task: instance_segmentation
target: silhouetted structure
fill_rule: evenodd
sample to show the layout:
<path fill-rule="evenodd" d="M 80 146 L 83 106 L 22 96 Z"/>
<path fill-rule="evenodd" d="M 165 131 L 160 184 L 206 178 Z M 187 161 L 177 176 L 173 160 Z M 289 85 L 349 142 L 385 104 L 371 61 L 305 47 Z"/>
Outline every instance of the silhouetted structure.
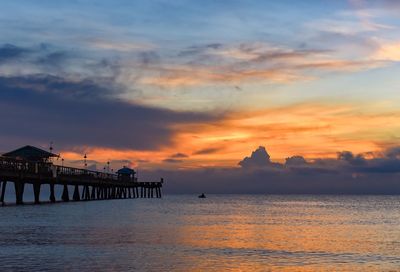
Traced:
<path fill-rule="evenodd" d="M 123 181 L 132 181 L 132 182 L 136 181 L 136 176 L 135 178 L 136 172 L 134 170 L 124 166 L 124 167 L 120 169 L 117 171 L 118 179 L 118 180 Z"/>
<path fill-rule="evenodd" d="M 1 156 L 5 157 L 12 158 L 20 160 L 25 160 L 39 162 L 48 162 L 50 158 L 54 157 L 58 157 L 58 155 L 51 153 L 33 146 L 28 145 L 23 147 L 22 147 L 13 151 L 6 153 Z"/>
<path fill-rule="evenodd" d="M 32 146 L 26 146 L 4 154 L 0 158 L 0 201 L 4 206 L 4 200 L 7 182 L 13 182 L 15 188 L 16 204 L 23 204 L 23 197 L 25 184 L 32 184 L 33 186 L 35 203 L 40 203 L 40 193 L 41 185 L 49 184 L 50 188 L 50 194 L 49 201 L 56 202 L 54 189 L 55 185 L 63 185 L 62 201 L 70 201 L 68 185 L 74 186 L 74 191 L 72 197 L 73 201 L 86 200 L 121 199 L 124 198 L 146 198 L 161 197 L 161 188 L 163 183 L 163 179 L 159 182 L 138 182 L 133 169 L 125 168 L 118 170 L 117 174 L 111 173 L 106 173 L 56 165 L 50 162 L 50 158 L 59 156 L 54 154 Z"/>

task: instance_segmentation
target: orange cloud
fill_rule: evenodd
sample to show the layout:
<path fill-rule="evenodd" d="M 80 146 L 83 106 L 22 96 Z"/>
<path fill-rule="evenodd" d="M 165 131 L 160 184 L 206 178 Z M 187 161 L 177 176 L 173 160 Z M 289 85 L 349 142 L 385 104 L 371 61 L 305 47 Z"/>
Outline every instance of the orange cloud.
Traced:
<path fill-rule="evenodd" d="M 106 161 L 112 159 L 127 159 L 132 161 L 134 166 L 138 166 L 142 168 L 158 167 L 167 168 L 192 168 L 214 166 L 236 166 L 237 162 L 259 145 L 265 145 L 273 160 L 282 161 L 287 157 L 294 155 L 301 155 L 308 159 L 336 157 L 338 151 L 349 150 L 358 153 L 369 151 L 378 151 L 389 146 L 393 139 L 400 136 L 400 112 L 362 111 L 353 105 L 341 104 L 306 103 L 283 107 L 249 112 L 236 112 L 228 114 L 218 121 L 200 124 L 193 124 L 177 125 L 173 128 L 175 135 L 173 142 L 170 146 L 157 151 L 146 151 L 116 150 L 100 148 L 94 148 L 86 149 L 90 157 L 100 161 Z M 82 159 L 81 154 L 63 152 L 63 156 L 71 160 Z M 178 160 L 170 160 L 178 151 L 189 155 Z"/>
<path fill-rule="evenodd" d="M 385 59 L 381 60 L 367 56 L 365 59 L 344 59 L 334 55 L 334 53 L 314 50 L 296 50 L 281 48 L 273 48 L 256 44 L 254 45 L 251 44 L 244 46 L 214 49 L 210 49 L 205 53 L 213 60 L 206 64 L 193 61 L 188 64 L 182 64 L 178 65 L 173 62 L 155 65 L 148 65 L 142 68 L 146 71 L 139 81 L 140 84 L 167 88 L 188 87 L 221 84 L 231 84 L 250 83 L 256 81 L 260 83 L 270 82 L 275 83 L 290 83 L 318 78 L 318 72 L 354 72 L 371 69 L 384 66 L 386 63 Z"/>
<path fill-rule="evenodd" d="M 162 69 L 161 74 L 156 76 L 148 76 L 143 78 L 139 83 L 167 88 L 172 88 L 190 86 L 195 86 L 219 83 L 238 83 L 255 79 L 263 81 L 279 82 L 283 83 L 292 82 L 296 80 L 304 80 L 310 77 L 302 76 L 290 71 L 286 71 L 278 69 L 249 69 L 241 71 L 236 71 L 228 67 L 186 67 L 178 69 L 171 67 L 170 69 Z"/>
<path fill-rule="evenodd" d="M 382 60 L 393 61 L 400 61 L 400 42 L 396 41 L 398 42 L 382 42 L 382 44 L 373 57 L 376 59 Z"/>

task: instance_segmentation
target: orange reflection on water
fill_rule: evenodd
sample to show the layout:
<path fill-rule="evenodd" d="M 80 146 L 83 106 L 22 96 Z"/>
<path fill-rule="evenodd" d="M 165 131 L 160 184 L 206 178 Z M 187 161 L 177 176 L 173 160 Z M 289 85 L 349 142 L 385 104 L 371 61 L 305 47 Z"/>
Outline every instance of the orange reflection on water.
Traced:
<path fill-rule="evenodd" d="M 184 227 L 178 230 L 179 243 L 216 254 L 212 258 L 200 260 L 195 271 L 210 271 L 210 267 L 214 267 L 216 271 L 267 271 L 271 269 L 279 271 L 361 271 L 366 269 L 374 271 L 382 268 L 393 269 L 395 263 L 378 264 L 379 257 L 373 256 L 400 256 L 399 246 L 390 241 L 397 241 L 400 237 L 400 232 L 383 223 L 376 223 L 376 218 L 382 217 L 381 211 L 376 211 L 369 209 L 361 213 L 356 207 L 340 207 L 340 203 L 330 206 L 320 203 L 281 203 L 277 205 L 260 202 L 261 206 L 252 206 L 236 204 L 232 207 L 225 210 L 228 215 L 216 214 L 204 216 L 199 225 L 191 215 L 187 216 Z M 390 216 L 400 219 L 398 214 L 385 215 Z"/>

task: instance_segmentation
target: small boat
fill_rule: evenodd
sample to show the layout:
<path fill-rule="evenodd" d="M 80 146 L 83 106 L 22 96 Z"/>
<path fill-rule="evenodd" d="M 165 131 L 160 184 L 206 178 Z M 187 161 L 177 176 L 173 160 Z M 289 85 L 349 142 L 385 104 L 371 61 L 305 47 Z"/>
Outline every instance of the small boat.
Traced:
<path fill-rule="evenodd" d="M 206 198 L 205 194 L 203 192 L 202 194 L 197 197 L 199 198 Z"/>

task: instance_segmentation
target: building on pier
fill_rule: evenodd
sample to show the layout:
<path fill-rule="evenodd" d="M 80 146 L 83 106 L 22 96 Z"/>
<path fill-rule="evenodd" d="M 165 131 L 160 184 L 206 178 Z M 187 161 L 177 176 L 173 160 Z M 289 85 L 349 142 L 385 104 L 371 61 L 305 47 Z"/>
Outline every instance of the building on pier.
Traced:
<path fill-rule="evenodd" d="M 3 154 L 2 156 L 4 157 L 16 159 L 20 160 L 24 160 L 38 162 L 50 162 L 50 159 L 54 157 L 59 157 L 59 155 L 54 154 L 41 149 L 33 146 L 27 145 L 25 146 L 17 149 Z"/>
<path fill-rule="evenodd" d="M 130 181 L 134 182 L 137 181 L 136 174 L 136 172 L 132 169 L 124 166 L 124 167 L 120 169 L 118 171 L 117 170 L 118 180 L 123 181 Z"/>

